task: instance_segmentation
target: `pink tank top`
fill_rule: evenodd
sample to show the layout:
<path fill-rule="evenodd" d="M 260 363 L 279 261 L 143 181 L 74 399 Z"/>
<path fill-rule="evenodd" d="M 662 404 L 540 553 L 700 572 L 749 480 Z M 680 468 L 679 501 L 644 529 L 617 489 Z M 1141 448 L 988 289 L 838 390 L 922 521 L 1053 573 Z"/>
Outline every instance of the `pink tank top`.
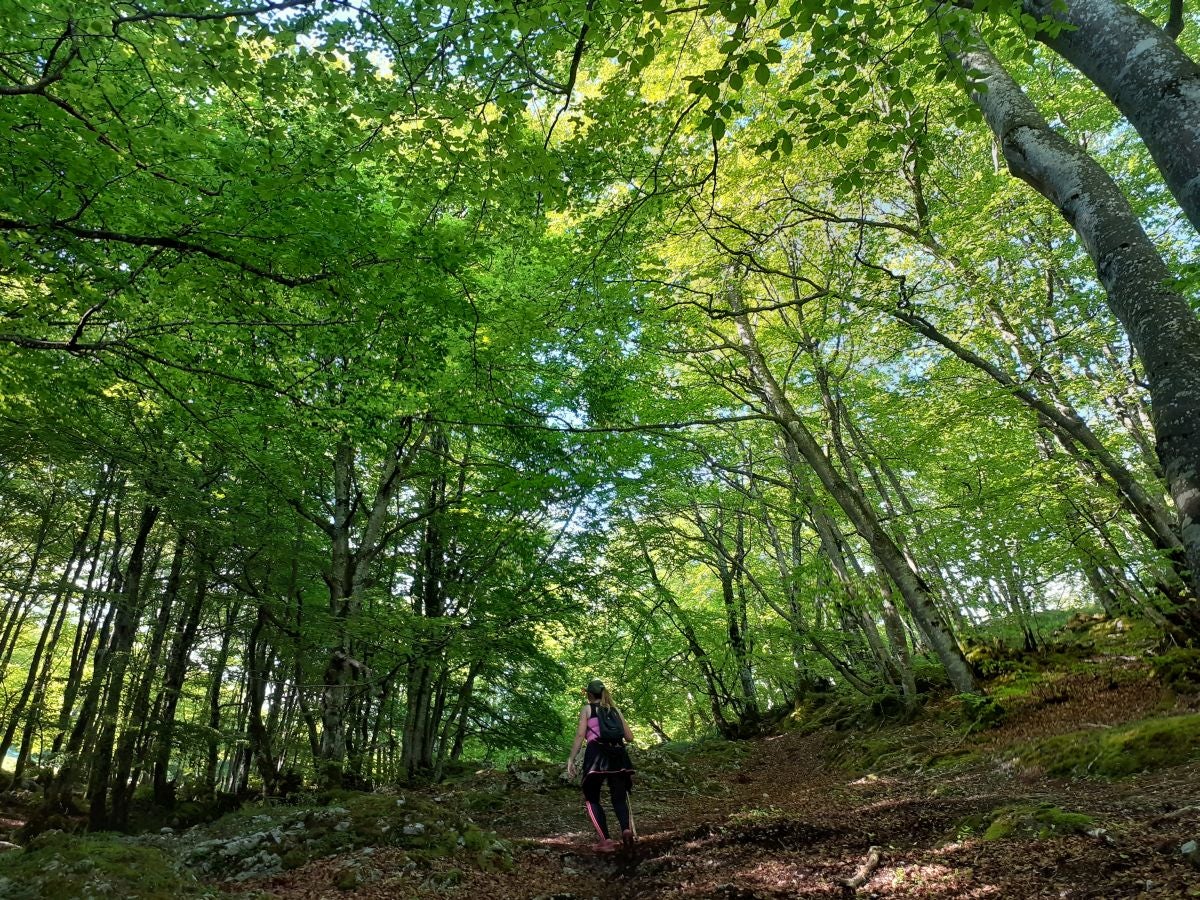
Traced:
<path fill-rule="evenodd" d="M 586 741 L 598 740 L 600 735 L 600 727 L 599 718 L 594 714 L 595 706 L 589 706 L 589 717 L 587 721 L 586 736 Z"/>

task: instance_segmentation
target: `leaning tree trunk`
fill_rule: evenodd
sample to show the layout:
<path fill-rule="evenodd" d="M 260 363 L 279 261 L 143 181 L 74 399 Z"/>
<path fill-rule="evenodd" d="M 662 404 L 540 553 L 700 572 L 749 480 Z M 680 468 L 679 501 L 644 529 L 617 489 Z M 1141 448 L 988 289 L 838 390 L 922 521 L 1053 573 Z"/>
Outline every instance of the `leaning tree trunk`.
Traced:
<path fill-rule="evenodd" d="M 761 351 L 744 306 L 736 291 L 730 291 L 729 298 L 742 349 L 758 388 L 771 410 L 830 496 L 840 507 L 871 549 L 872 553 L 898 589 L 911 615 L 937 655 L 955 689 L 963 693 L 977 693 L 978 687 L 975 678 L 950 628 L 941 616 L 927 582 L 910 565 L 903 552 L 882 526 L 875 512 L 836 470 L 778 383 Z"/>
<path fill-rule="evenodd" d="M 1024 13 L 1065 27 L 1039 30 L 1037 38 L 1070 62 L 1111 100 L 1140 135 L 1168 187 L 1195 228 L 1200 229 L 1200 67 L 1179 46 L 1170 34 L 1127 4 L 1115 0 L 1023 0 Z"/>
<path fill-rule="evenodd" d="M 150 725 L 149 713 L 154 677 L 160 666 L 160 656 L 170 622 L 170 618 L 181 583 L 186 542 L 182 529 L 176 538 L 169 575 L 147 651 L 142 664 L 144 671 L 135 686 L 127 720 L 118 743 L 113 777 L 111 821 L 115 826 L 122 829 L 127 826 L 133 791 L 136 785 L 136 778 L 131 779 L 137 746 Z"/>
<path fill-rule="evenodd" d="M 41 670 L 52 660 L 69 605 L 74 583 L 86 560 L 87 543 L 98 511 L 103 484 L 94 494 L 87 518 L 73 545 L 70 557 L 62 572 L 31 661 L 24 685 L 14 708 L 9 711 L 7 727 L 0 741 L 0 761 L 6 758 L 26 707 L 30 708 L 20 747 L 14 782 L 15 784 L 29 754 L 29 744 L 35 722 L 41 712 L 41 697 L 44 692 L 46 679 Z"/>
<path fill-rule="evenodd" d="M 1091 468 L 1093 478 L 1103 484 L 1106 476 L 1111 482 L 1111 490 L 1131 514 L 1146 537 L 1176 570 L 1174 576 L 1187 583 L 1193 593 L 1200 597 L 1200 583 L 1191 577 L 1183 540 L 1166 512 L 1123 461 L 1103 444 L 1076 409 L 1062 399 L 1050 400 L 1042 398 L 1030 385 L 983 358 L 944 333 L 928 320 L 910 310 L 896 309 L 890 311 L 891 315 L 925 337 L 945 348 L 961 360 L 989 376 L 1012 396 L 1033 410 L 1066 451 Z"/>
<path fill-rule="evenodd" d="M 680 606 L 670 588 L 661 580 L 657 568 L 646 544 L 638 533 L 639 546 L 651 582 L 661 600 L 669 607 L 669 617 L 688 645 L 689 652 L 705 680 L 706 693 L 714 725 L 723 737 L 731 737 L 735 732 L 735 728 L 724 715 L 724 699 L 727 695 L 719 673 L 700 642 L 685 612 Z"/>
<path fill-rule="evenodd" d="M 1085 151 L 1053 130 L 981 38 L 958 31 L 943 32 L 945 50 L 963 71 L 981 80 L 986 89 L 971 94 L 1000 145 L 1011 172 L 1046 196 L 1074 228 L 1095 265 L 1110 308 L 1125 329 L 1144 366 L 1150 390 L 1152 415 L 1158 437 L 1158 452 L 1181 522 L 1181 533 L 1193 582 L 1200 569 L 1200 322 L 1187 300 L 1173 288 L 1170 272 L 1114 180 Z M 1189 633 L 1200 636 L 1200 601 L 1192 599 L 1182 611 Z"/>
<path fill-rule="evenodd" d="M 58 496 L 56 488 L 52 493 L 46 508 L 33 549 L 29 566 L 24 580 L 17 596 L 13 602 L 6 604 L 3 612 L 3 633 L 0 637 L 0 684 L 4 679 L 13 653 L 20 639 L 25 620 L 36 601 L 35 580 L 42 555 L 45 550 L 55 511 L 55 506 Z"/>

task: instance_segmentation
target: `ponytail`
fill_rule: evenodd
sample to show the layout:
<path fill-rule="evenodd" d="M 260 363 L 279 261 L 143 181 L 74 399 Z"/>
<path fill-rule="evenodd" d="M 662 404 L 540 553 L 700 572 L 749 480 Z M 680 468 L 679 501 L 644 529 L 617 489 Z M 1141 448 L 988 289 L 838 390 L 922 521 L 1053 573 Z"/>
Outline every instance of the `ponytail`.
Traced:
<path fill-rule="evenodd" d="M 587 695 L 588 703 L 593 703 L 606 709 L 617 709 L 617 704 L 612 702 L 612 696 L 599 678 L 594 680 L 583 693 Z M 599 688 L 599 691 L 594 691 L 593 688 Z"/>

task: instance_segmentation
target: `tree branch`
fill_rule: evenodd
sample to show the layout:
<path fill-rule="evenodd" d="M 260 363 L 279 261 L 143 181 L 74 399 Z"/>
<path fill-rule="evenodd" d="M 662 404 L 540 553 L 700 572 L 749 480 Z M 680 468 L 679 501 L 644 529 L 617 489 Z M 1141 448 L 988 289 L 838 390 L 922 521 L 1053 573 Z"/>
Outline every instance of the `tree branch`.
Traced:
<path fill-rule="evenodd" d="M 1184 28 L 1184 4 L 1183 0 L 1171 0 L 1169 16 L 1168 20 L 1164 26 L 1164 31 L 1172 40 L 1177 40 Z"/>

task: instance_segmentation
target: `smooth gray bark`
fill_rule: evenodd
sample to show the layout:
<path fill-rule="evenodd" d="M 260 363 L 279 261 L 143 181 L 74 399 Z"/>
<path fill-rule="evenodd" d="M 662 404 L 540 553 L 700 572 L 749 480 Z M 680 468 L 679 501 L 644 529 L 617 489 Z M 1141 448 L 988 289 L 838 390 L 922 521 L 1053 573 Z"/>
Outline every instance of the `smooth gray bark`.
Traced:
<path fill-rule="evenodd" d="M 974 72 L 988 88 L 971 95 L 999 142 L 1011 173 L 1030 184 L 1052 203 L 1075 230 L 1094 263 L 1112 311 L 1124 327 L 1144 367 L 1151 395 L 1152 417 L 1158 439 L 1157 448 L 1170 491 L 1180 517 L 1180 532 L 1191 573 L 1200 572 L 1200 322 L 1186 299 L 1172 287 L 1172 276 L 1112 177 L 1082 149 L 1053 130 L 982 40 L 953 29 L 943 33 L 943 45 L 964 73 Z M 1194 633 L 1200 632 L 1200 609 L 1194 599 L 1183 612 Z"/>
<path fill-rule="evenodd" d="M 1067 25 L 1055 34 L 1040 29 L 1037 39 L 1061 55 L 1104 92 L 1140 135 L 1169 188 L 1195 228 L 1200 229 L 1200 67 L 1179 46 L 1170 34 L 1131 6 L 1117 0 L 1023 0 L 1023 11 L 1037 18 Z"/>

